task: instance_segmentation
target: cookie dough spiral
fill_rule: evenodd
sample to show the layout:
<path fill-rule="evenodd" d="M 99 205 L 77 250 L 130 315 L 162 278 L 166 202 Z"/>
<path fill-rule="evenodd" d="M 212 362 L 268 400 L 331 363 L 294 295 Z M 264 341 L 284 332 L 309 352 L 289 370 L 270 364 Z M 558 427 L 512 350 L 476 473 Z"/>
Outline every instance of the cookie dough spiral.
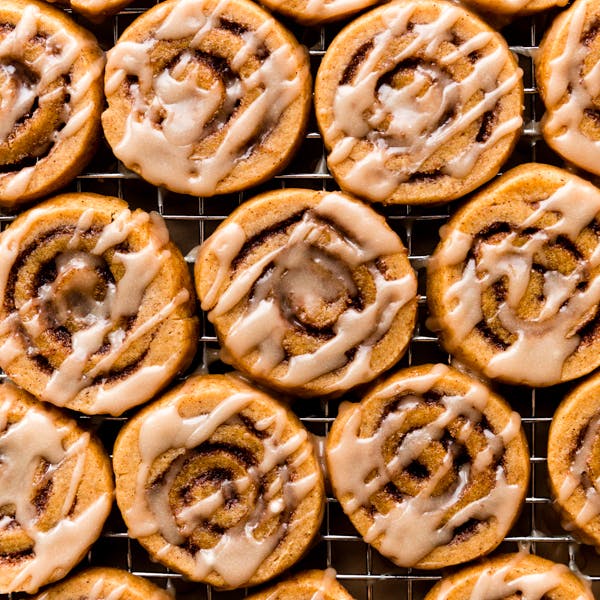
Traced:
<path fill-rule="evenodd" d="M 19 216 L 0 236 L 0 253 L 3 258 L 0 268 L 0 365 L 13 380 L 42 400 L 90 414 L 107 413 L 118 414 L 149 399 L 191 361 L 197 344 L 197 318 L 194 314 L 194 294 L 186 264 L 177 248 L 169 240 L 168 231 L 159 215 L 129 209 L 123 200 L 93 194 L 64 194 L 42 203 Z"/>
<path fill-rule="evenodd" d="M 587 374 L 600 364 L 598 312 L 600 297 L 600 246 L 599 231 L 600 191 L 588 182 L 560 169 L 540 164 L 529 164 L 512 170 L 472 199 L 452 218 L 441 233 L 442 240 L 430 260 L 428 271 L 428 296 L 432 317 L 431 328 L 439 330 L 442 345 L 461 360 L 490 377 L 517 384 L 548 386 Z"/>
<path fill-rule="evenodd" d="M 586 583 L 578 577 L 566 566 L 541 557 L 524 553 L 514 553 L 495 557 L 473 566 L 461 570 L 444 578 L 426 595 L 425 600 L 462 600 L 470 598 L 502 600 L 522 597 L 528 600 L 592 600 L 594 596 Z"/>
<path fill-rule="evenodd" d="M 344 511 L 366 541 L 399 566 L 436 569 L 468 561 L 491 551 L 502 541 L 516 519 L 525 498 L 529 474 L 528 450 L 518 414 L 512 411 L 506 402 L 491 392 L 481 383 L 447 366 L 439 364 L 414 367 L 400 371 L 375 387 L 357 404 L 343 404 L 326 441 L 326 458 L 333 490 Z"/>
<path fill-rule="evenodd" d="M 587 0 L 578 0 L 556 19 L 542 40 L 536 60 L 536 77 L 540 93 L 547 110 L 542 120 L 542 134 L 549 146 L 570 162 L 595 174 L 600 174 L 600 38 L 598 27 L 600 8 L 597 3 Z"/>
<path fill-rule="evenodd" d="M 195 581 L 203 581 L 219 587 L 234 588 L 261 583 L 277 575 L 301 558 L 319 527 L 324 508 L 324 485 L 321 470 L 308 433 L 290 410 L 232 375 L 206 375 L 193 377 L 143 410 L 125 425 L 115 444 L 113 463 L 115 469 L 117 502 L 130 532 L 157 560 Z"/>
<path fill-rule="evenodd" d="M 311 82 L 307 54 L 289 32 L 255 4 L 246 0 L 169 0 L 158 5 L 141 16 L 128 28 L 108 54 L 105 85 L 108 107 L 102 117 L 105 134 L 116 156 L 128 167 L 150 182 L 184 194 L 208 196 L 241 190 L 264 181 L 286 165 L 303 136 L 311 95 Z"/>
<path fill-rule="evenodd" d="M 412 335 L 416 316 L 416 279 L 401 241 L 380 216 L 368 206 L 344 194 L 298 189 L 287 189 L 260 195 L 246 202 L 227 219 L 204 244 L 197 259 L 195 274 L 198 293 L 225 351 L 223 358 L 240 370 L 270 386 L 302 396 L 311 396 L 339 392 L 370 380 L 396 362 L 404 352 Z"/>
<path fill-rule="evenodd" d="M 64 186 L 78 174 L 92 156 L 100 128 L 100 116 L 103 101 L 102 82 L 104 55 L 93 36 L 75 23 L 63 12 L 37 0 L 3 0 L 0 10 L 0 206 L 11 206 L 44 196 Z"/>
<path fill-rule="evenodd" d="M 35 600 L 173 600 L 173 595 L 165 590 L 142 578 L 120 569 L 105 567 L 97 567 L 95 568 L 87 569 L 47 589 L 35 598 Z"/>
<path fill-rule="evenodd" d="M 319 68 L 315 89 L 316 116 L 327 150 L 329 168 L 342 189 L 374 202 L 415 204 L 447 201 L 460 197 L 493 177 L 514 147 L 521 128 L 523 95 L 522 74 L 505 41 L 485 23 L 464 8 L 442 0 L 399 0 L 373 10 L 350 24 L 333 40 Z"/>
<path fill-rule="evenodd" d="M 112 506 L 113 482 L 109 458 L 99 442 L 70 419 L 52 407 L 43 405 L 9 382 L 0 386 L 0 593 L 23 591 L 34 594 L 40 586 L 64 577 L 82 558 L 99 535 Z"/>
<path fill-rule="evenodd" d="M 600 376 L 594 375 L 571 391 L 565 398 L 555 413 L 550 429 L 548 443 L 548 468 L 552 492 L 562 516 L 566 527 L 573 530 L 584 542 L 600 547 Z"/>
<path fill-rule="evenodd" d="M 304 572 L 289 578 L 260 593 L 249 596 L 248 600 L 354 600 L 347 591 L 337 582 L 335 569 L 328 569 L 324 571 L 314 570 Z"/>

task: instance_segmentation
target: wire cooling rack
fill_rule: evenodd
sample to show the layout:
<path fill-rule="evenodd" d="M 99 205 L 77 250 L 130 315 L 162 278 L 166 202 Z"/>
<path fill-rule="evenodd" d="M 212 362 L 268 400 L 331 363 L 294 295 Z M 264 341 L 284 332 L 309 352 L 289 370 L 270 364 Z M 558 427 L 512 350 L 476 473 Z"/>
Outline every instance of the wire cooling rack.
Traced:
<path fill-rule="evenodd" d="M 200 199 L 176 194 L 151 186 L 127 170 L 115 158 L 103 140 L 94 160 L 66 191 L 94 192 L 124 198 L 131 206 L 156 211 L 163 215 L 172 236 L 192 267 L 195 249 L 238 204 L 260 192 L 272 189 L 290 187 L 333 190 L 338 188 L 325 167 L 325 152 L 315 121 L 312 117 L 305 139 L 295 159 L 284 172 L 265 184 L 243 193 L 208 199 Z M 571 534 L 562 528 L 552 503 L 547 481 L 546 454 L 547 435 L 553 412 L 569 387 L 564 385 L 542 389 L 502 386 L 496 388 L 521 414 L 531 453 L 532 475 L 525 505 L 519 520 L 496 552 L 513 552 L 524 548 L 536 554 L 567 564 L 591 580 L 595 597 L 600 597 L 600 558 L 592 547 L 577 544 Z M 293 570 L 334 567 L 342 583 L 357 600 L 421 600 L 443 573 L 398 568 L 362 541 L 329 492 L 324 520 L 319 536 L 306 556 Z M 448 362 L 450 357 L 439 348 L 436 336 L 426 328 L 425 265 L 438 240 L 438 231 L 457 206 L 456 202 L 449 205 L 433 207 L 396 206 L 382 209 L 393 229 L 400 235 L 408 249 L 410 260 L 419 277 L 419 318 L 408 351 L 398 366 L 435 362 Z M 102 534 L 78 569 L 91 565 L 121 567 L 175 591 L 178 599 L 234 600 L 248 596 L 248 590 L 221 592 L 203 584 L 192 583 L 148 558 L 146 551 L 134 540 L 128 538 L 125 526 L 115 506 Z M 539 121 L 543 108 L 536 91 L 533 55 L 556 10 L 532 18 L 520 19 L 501 29 L 524 71 L 525 91 L 525 116 L 522 137 L 504 169 L 533 161 L 565 166 L 539 137 Z M 128 25 L 140 14 L 155 3 L 151 0 L 140 0 L 101 25 L 92 25 L 74 16 L 94 32 L 105 50 L 110 48 Z M 323 27 L 300 27 L 285 19 L 281 19 L 308 49 L 314 75 L 329 43 L 344 23 Z M 326 403 L 313 400 L 295 402 L 293 407 L 307 428 L 317 436 L 325 436 L 337 412 L 339 401 Z M 218 360 L 218 346 L 214 332 L 203 315 L 199 351 L 190 371 L 220 372 L 226 368 Z M 109 452 L 126 417 L 78 417 L 83 425 L 96 431 Z M 0 223 L 4 227 L 15 215 L 0 213 Z M 0 600 L 15 600 L 26 597 L 20 594 L 0 595 Z"/>

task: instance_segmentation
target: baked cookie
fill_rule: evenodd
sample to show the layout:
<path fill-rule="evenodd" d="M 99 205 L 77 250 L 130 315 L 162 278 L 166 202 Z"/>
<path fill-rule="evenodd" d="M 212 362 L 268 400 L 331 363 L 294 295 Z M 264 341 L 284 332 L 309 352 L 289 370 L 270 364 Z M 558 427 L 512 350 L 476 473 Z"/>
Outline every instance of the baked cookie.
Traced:
<path fill-rule="evenodd" d="M 373 10 L 350 23 L 331 43 L 319 68 L 315 88 L 316 118 L 329 154 L 326 162 L 341 188 L 373 202 L 412 204 L 443 202 L 461 197 L 492 178 L 513 149 L 521 130 L 523 97 L 522 73 L 503 38 L 473 13 L 456 4 L 442 0 L 398 0 Z"/>
<path fill-rule="evenodd" d="M 360 403 L 342 404 L 326 441 L 326 460 L 333 490 L 343 509 L 366 542 L 399 566 L 426 569 L 437 569 L 471 560 L 490 552 L 500 544 L 516 520 L 526 496 L 530 470 L 528 450 L 519 415 L 502 399 L 479 382 L 445 365 L 439 364 L 407 368 L 381 382 L 366 394 Z"/>
<path fill-rule="evenodd" d="M 427 295 L 432 317 L 430 327 L 439 331 L 442 346 L 462 361 L 487 376 L 511 383 L 535 386 L 548 386 L 587 374 L 600 364 L 598 310 L 600 295 L 599 227 L 600 191 L 588 182 L 558 168 L 540 164 L 528 164 L 513 169 L 475 196 L 455 214 L 441 232 L 441 241 L 430 259 L 427 276 Z"/>
<path fill-rule="evenodd" d="M 353 600 L 349 593 L 337 582 L 335 570 L 328 569 L 324 571 L 316 570 L 307 571 L 286 579 L 260 593 L 249 596 L 248 600 Z"/>

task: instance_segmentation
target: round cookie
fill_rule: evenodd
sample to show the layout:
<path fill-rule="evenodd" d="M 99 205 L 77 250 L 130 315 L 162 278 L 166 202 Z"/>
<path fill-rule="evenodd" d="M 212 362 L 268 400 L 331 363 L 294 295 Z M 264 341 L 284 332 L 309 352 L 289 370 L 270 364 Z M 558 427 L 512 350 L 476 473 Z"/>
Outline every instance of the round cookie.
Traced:
<path fill-rule="evenodd" d="M 510 383 L 534 386 L 549 386 L 587 374 L 600 364 L 597 308 L 600 300 L 599 221 L 600 191 L 588 182 L 558 168 L 540 164 L 528 164 L 513 169 L 473 197 L 450 220 L 441 232 L 441 241 L 429 261 L 427 277 L 427 295 L 432 318 L 429 326 L 439 333 L 443 347 L 461 361 L 487 376 Z"/>
<path fill-rule="evenodd" d="M 307 53 L 287 30 L 262 9 L 248 0 L 168 0 L 145 12 L 122 35 L 107 56 L 105 86 L 108 108 L 101 116 L 105 135 L 115 154 L 122 162 L 152 184 L 164 186 L 178 193 L 209 196 L 242 190 L 268 179 L 287 165 L 304 134 L 311 97 L 311 80 Z"/>
<path fill-rule="evenodd" d="M 0 253 L 3 258 L 0 268 L 0 365 L 13 380 L 40 399 L 89 414 L 108 413 L 116 415 L 149 399 L 190 363 L 195 353 L 198 327 L 192 283 L 186 264 L 177 247 L 171 242 L 165 224 L 158 214 L 130 210 L 125 202 L 117 198 L 81 193 L 57 196 L 20 215 L 0 235 Z"/>
<path fill-rule="evenodd" d="M 192 377 L 141 411 L 124 426 L 115 443 L 113 461 L 116 478 L 116 498 L 130 535 L 138 540 L 153 558 L 191 579 L 230 589 L 259 584 L 276 576 L 296 562 L 304 554 L 319 528 L 324 510 L 324 481 L 318 460 L 308 433 L 291 410 L 233 375 L 205 375 Z"/>
<path fill-rule="evenodd" d="M 37 0 L 3 0 L 0 10 L 0 87 L 2 91 L 2 117 L 0 121 L 0 206 L 10 207 L 42 197 L 64 186 L 78 174 L 92 157 L 100 130 L 100 115 L 103 104 L 102 78 L 104 63 L 104 55 L 93 35 L 78 25 L 62 11 Z"/>
<path fill-rule="evenodd" d="M 329 47 L 319 68 L 315 86 L 315 107 L 318 124 L 328 151 L 328 167 L 343 190 L 374 202 L 412 204 L 443 202 L 461 197 L 492 178 L 513 149 L 521 130 L 523 97 L 522 73 L 503 38 L 478 17 L 461 6 L 442 0 L 399 0 L 374 9 L 351 23 L 338 34 Z"/>
<path fill-rule="evenodd" d="M 111 509 L 113 496 L 112 472 L 109 459 L 101 443 L 56 409 L 43 405 L 11 383 L 2 383 L 0 387 L 0 524 L 0 594 L 22 591 L 32 594 L 41 586 L 64 577 L 84 556 L 99 536 Z"/>
<path fill-rule="evenodd" d="M 445 365 L 439 364 L 413 367 L 399 371 L 370 390 L 359 403 L 343 404 L 326 440 L 326 460 L 333 490 L 343 509 L 365 541 L 397 565 L 422 569 L 438 569 L 465 562 L 489 553 L 500 544 L 516 520 L 526 496 L 530 470 L 528 450 L 519 415 L 502 399 L 479 382 Z"/>
<path fill-rule="evenodd" d="M 462 0 L 464 4 L 482 12 L 485 14 L 502 15 L 513 17 L 514 16 L 521 17 L 519 16 L 529 15 L 559 6 L 565 6 L 569 0 Z"/>
<path fill-rule="evenodd" d="M 397 362 L 407 348 L 415 325 L 417 282 L 400 238 L 391 230 L 382 217 L 365 204 L 341 193 L 296 189 L 284 189 L 260 195 L 246 202 L 229 216 L 202 246 L 196 262 L 195 277 L 198 294 L 225 352 L 223 358 L 237 369 L 266 385 L 301 396 L 312 396 L 337 393 L 370 380 Z"/>
<path fill-rule="evenodd" d="M 307 571 L 288 578 L 262 592 L 249 596 L 248 600 L 353 600 L 349 593 L 337 582 L 335 569 L 328 569 L 324 571 L 316 570 Z"/>

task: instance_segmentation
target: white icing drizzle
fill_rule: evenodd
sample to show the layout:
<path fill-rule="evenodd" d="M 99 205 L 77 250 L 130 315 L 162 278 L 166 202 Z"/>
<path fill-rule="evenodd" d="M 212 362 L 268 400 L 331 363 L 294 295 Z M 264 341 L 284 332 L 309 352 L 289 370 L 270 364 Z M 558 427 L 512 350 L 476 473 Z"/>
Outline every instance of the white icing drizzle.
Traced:
<path fill-rule="evenodd" d="M 167 303 L 131 330 L 127 330 L 123 318 L 137 315 L 146 290 L 171 254 L 165 246 L 168 242 L 168 232 L 160 216 L 125 209 L 116 214 L 112 222 L 104 226 L 93 249 L 89 252 L 80 251 L 81 236 L 93 226 L 95 209 L 86 209 L 82 214 L 67 245 L 68 250 L 58 255 L 55 260 L 57 274 L 55 280 L 38 288 L 36 297 L 19 306 L 0 322 L 0 334 L 8 336 L 2 345 L 2 362 L 5 367 L 24 353 L 31 342 L 35 352 L 35 340 L 49 327 L 74 321 L 77 329 L 71 335 L 71 353 L 53 370 L 41 398 L 63 407 L 103 373 L 107 373 L 133 343 L 165 321 L 182 304 L 189 300 L 189 292 L 183 288 Z M 165 364 L 143 366 L 124 380 L 108 385 L 100 384 L 98 397 L 89 408 L 90 412 L 107 412 L 118 414 L 138 403 L 140 382 L 146 390 L 151 384 L 160 387 L 169 377 L 169 367 L 178 357 L 170 356 Z M 53 208 L 31 209 L 20 226 L 12 226 L 0 235 L 0 251 L 4 258 L 0 267 L 0 292 L 4 294 L 10 273 L 21 247 L 22 242 L 35 222 L 52 218 Z M 143 226 L 150 226 L 148 242 L 136 251 L 128 252 L 115 251 L 111 260 L 122 265 L 124 272 L 117 282 L 107 282 L 105 296 L 99 300 L 94 299 L 94 290 L 99 282 L 97 270 L 102 266 L 104 253 L 124 242 L 133 230 Z M 107 341 L 110 347 L 100 358 L 93 358 Z M 81 298 L 76 305 L 72 299 L 74 295 Z M 29 340 L 19 331 L 22 326 Z"/>
<path fill-rule="evenodd" d="M 0 506 L 14 506 L 14 523 L 19 526 L 32 542 L 33 559 L 26 561 L 10 583 L 8 591 L 23 589 L 29 593 L 33 593 L 56 572 L 70 567 L 84 549 L 94 541 L 97 531 L 96 524 L 101 523 L 108 514 L 112 501 L 111 495 L 105 492 L 76 515 L 70 514 L 77 490 L 83 479 L 83 468 L 90 435 L 84 432 L 80 438 L 65 448 L 65 440 L 69 430 L 57 428 L 51 419 L 42 411 L 30 408 L 20 420 L 7 428 L 5 422 L 0 435 Z M 59 470 L 73 469 L 64 503 L 51 527 L 38 525 L 39 516 L 32 499 L 39 468 L 42 460 L 49 463 L 45 477 L 51 477 Z"/>
<path fill-rule="evenodd" d="M 177 400 L 147 415 L 140 429 L 138 445 L 141 456 L 141 463 L 137 472 L 135 492 L 132 505 L 125 512 L 130 535 L 140 537 L 159 533 L 166 541 L 162 554 L 185 541 L 199 522 L 209 520 L 213 514 L 224 506 L 228 491 L 242 494 L 268 474 L 276 470 L 264 495 L 256 500 L 255 504 L 241 521 L 225 531 L 215 546 L 198 550 L 194 556 L 194 577 L 200 580 L 213 571 L 217 572 L 229 586 L 240 586 L 248 581 L 286 535 L 301 523 L 302 516 L 292 514 L 304 498 L 308 496 L 318 482 L 318 474 L 314 472 L 299 479 L 290 477 L 311 455 L 311 451 L 301 451 L 294 460 L 289 460 L 308 440 L 306 431 L 302 430 L 283 440 L 287 417 L 283 408 L 273 407 L 273 416 L 255 424 L 255 428 L 269 433 L 262 441 L 264 452 L 260 464 L 246 468 L 246 474 L 237 479 L 225 482 L 218 491 L 197 501 L 174 515 L 169 504 L 168 492 L 180 462 L 175 461 L 165 476 L 159 491 L 147 489 L 150 471 L 154 462 L 170 449 L 191 449 L 209 440 L 219 427 L 235 422 L 240 412 L 254 401 L 255 395 L 250 392 L 237 392 L 222 400 L 210 413 L 184 418 L 178 413 Z M 264 521 L 283 513 L 291 513 L 293 521 L 281 522 L 271 536 L 256 538 L 256 531 Z"/>
<path fill-rule="evenodd" d="M 263 375 L 271 372 L 284 362 L 284 338 L 295 326 L 285 313 L 283 303 L 290 303 L 297 315 L 317 313 L 323 302 L 335 302 L 343 292 L 353 293 L 356 287 L 349 270 L 334 259 L 352 268 L 366 264 L 376 288 L 376 299 L 361 310 L 349 307 L 341 313 L 333 327 L 335 335 L 310 353 L 296 355 L 287 360 L 285 372 L 277 377 L 284 385 L 296 386 L 304 384 L 346 365 L 342 379 L 331 384 L 327 391 L 351 387 L 371 374 L 370 360 L 373 347 L 388 331 L 398 311 L 416 295 L 416 281 L 412 272 L 398 279 L 387 280 L 372 262 L 378 257 L 403 251 L 401 243 L 396 235 L 381 223 L 368 207 L 346 200 L 336 192 L 327 194 L 313 209 L 306 212 L 290 233 L 287 241 L 236 274 L 225 290 L 221 290 L 233 260 L 247 240 L 242 228 L 234 222 L 228 223 L 214 234 L 205 244 L 218 261 L 217 273 L 202 303 L 202 308 L 210 311 L 208 316 L 211 322 L 236 307 L 248 294 L 252 294 L 246 308 L 230 328 L 224 344 L 234 357 L 240 358 L 257 349 L 260 354 L 252 368 Z M 352 362 L 348 362 L 346 352 L 358 346 Z M 336 222 L 349 238 L 332 227 L 327 221 Z M 274 297 L 279 292 L 283 301 L 278 303 Z M 264 272 L 270 264 L 273 269 Z"/>
<path fill-rule="evenodd" d="M 488 600 L 506 598 L 515 595 L 526 600 L 541 600 L 545 595 L 561 586 L 564 575 L 570 573 L 567 565 L 553 564 L 547 570 L 514 576 L 515 570 L 520 567 L 525 555 L 520 552 L 504 565 L 496 569 L 493 564 L 482 570 L 475 580 L 469 596 L 469 600 Z M 451 597 L 455 587 L 451 580 L 445 580 L 437 596 L 438 600 L 447 600 Z M 572 600 L 588 600 L 588 595 L 579 595 Z M 459 585 L 463 582 L 459 580 Z"/>
<path fill-rule="evenodd" d="M 197 87 L 198 65 L 193 61 L 192 53 L 203 48 L 203 43 L 211 31 L 219 26 L 220 17 L 228 7 L 228 0 L 221 0 L 213 11 L 207 15 L 204 0 L 180 0 L 169 12 L 165 11 L 164 21 L 155 32 L 155 37 L 143 42 L 120 42 L 108 53 L 106 90 L 108 95 L 114 94 L 128 75 L 138 77 L 138 83 L 130 87 L 133 100 L 132 110 L 127 118 L 124 135 L 114 148 L 115 155 L 125 163 L 136 165 L 145 179 L 175 189 L 185 188 L 187 193 L 199 195 L 213 195 L 220 181 L 227 177 L 238 163 L 247 157 L 249 145 L 259 131 L 268 136 L 284 112 L 299 96 L 303 83 L 303 52 L 287 44 L 283 44 L 269 53 L 259 66 L 249 70 L 254 52 L 275 32 L 276 22 L 270 18 L 255 31 L 249 30 L 240 35 L 241 46 L 229 64 L 235 76 L 229 84 L 216 79 L 208 89 Z M 150 55 L 158 40 L 179 40 L 192 37 L 189 45 L 190 51 L 182 53 L 175 67 L 153 76 L 150 63 Z M 198 152 L 197 145 L 206 141 L 212 135 L 211 124 L 215 115 L 222 111 L 226 119 L 240 100 L 243 104 L 225 126 L 222 121 L 218 129 L 227 128 L 218 146 L 210 156 Z M 156 122 L 156 115 L 164 115 L 159 126 Z M 251 102 L 244 100 L 259 91 Z"/>
<path fill-rule="evenodd" d="M 600 413 L 591 419 L 587 424 L 583 438 L 569 466 L 559 490 L 557 500 L 563 507 L 578 489 L 582 491 L 585 497 L 582 507 L 570 526 L 583 527 L 600 514 L 600 480 L 590 477 L 589 466 L 593 448 L 600 434 Z M 584 476 L 588 484 L 583 487 Z"/>
<path fill-rule="evenodd" d="M 74 66 L 85 52 L 89 43 L 61 28 L 45 38 L 44 51 L 36 54 L 36 59 L 28 59 L 26 51 L 29 42 L 39 35 L 44 35 L 43 16 L 37 6 L 25 5 L 19 22 L 0 41 L 0 69 L 7 78 L 12 80 L 12 85 L 0 87 L 0 144 L 8 143 L 9 134 L 18 126 L 18 122 L 30 112 L 37 98 L 40 110 L 47 110 L 45 106 L 52 101 L 57 92 L 52 83 L 71 72 Z M 70 97 L 64 108 L 64 126 L 53 134 L 52 139 L 54 146 L 78 132 L 86 123 L 94 110 L 94 100 L 84 101 L 84 97 L 101 76 L 104 68 L 104 55 L 86 65 L 85 75 L 72 78 L 65 91 Z M 13 172 L 0 174 L 0 182 L 4 187 L 2 196 L 7 200 L 16 200 L 25 192 L 36 170 L 35 165 Z M 19 77 L 14 63 L 20 63 L 37 75 L 37 80 L 33 82 Z"/>
<path fill-rule="evenodd" d="M 483 51 L 494 38 L 491 32 L 479 33 L 440 59 L 437 55 L 443 42 L 451 39 L 451 29 L 464 13 L 460 7 L 441 5 L 438 17 L 430 23 L 414 23 L 409 34 L 408 27 L 418 2 L 388 6 L 383 16 L 386 28 L 374 36 L 372 47 L 350 82 L 338 86 L 333 103 L 333 121 L 326 133 L 326 139 L 335 140 L 328 162 L 334 167 L 349 158 L 358 142 L 367 141 L 370 149 L 346 172 L 335 175 L 348 189 L 376 201 L 386 200 L 394 190 L 422 168 L 426 161 L 452 139 L 490 111 L 519 84 L 522 74 L 519 69 L 502 81 L 498 80 L 508 61 L 506 49 L 500 46 L 492 52 L 487 52 L 473 64 L 471 72 L 461 81 L 453 81 L 440 69 L 433 70 L 427 63 L 440 63 L 443 68 L 449 68 L 475 51 Z M 482 155 L 504 137 L 520 128 L 523 120 L 518 116 L 499 124 L 485 141 L 475 142 L 444 164 L 442 172 L 454 178 L 465 178 Z M 412 82 L 398 89 L 384 84 L 377 88 L 379 80 L 394 65 L 417 55 L 424 63 L 415 69 Z M 391 49 L 396 39 L 404 35 L 411 36 L 410 42 L 394 54 Z M 467 103 L 480 92 L 482 99 L 466 108 Z M 451 113 L 457 115 L 436 126 L 443 116 Z"/>
<path fill-rule="evenodd" d="M 566 40 L 562 52 L 548 63 L 548 75 L 546 79 L 546 93 L 544 98 L 547 108 L 543 129 L 550 139 L 552 147 L 569 160 L 594 173 L 600 174 L 600 141 L 592 139 L 582 131 L 581 126 L 586 109 L 596 109 L 595 100 L 600 93 L 600 60 L 596 58 L 593 62 L 593 66 L 584 76 L 583 69 L 591 50 L 582 42 L 586 20 L 586 11 L 591 11 L 594 16 L 598 11 L 594 4 L 585 0 L 581 0 L 572 6 L 566 30 Z"/>
<path fill-rule="evenodd" d="M 379 542 L 379 551 L 404 566 L 414 566 L 438 547 L 451 542 L 455 529 L 471 519 L 485 520 L 492 519 L 499 530 L 507 530 L 510 524 L 521 496 L 520 486 L 507 483 L 505 470 L 501 465 L 495 466 L 495 479 L 492 489 L 485 495 L 474 500 L 447 519 L 447 514 L 457 503 L 471 484 L 485 468 L 490 467 L 520 430 L 520 418 L 515 412 L 503 431 L 495 433 L 486 430 L 485 436 L 488 446 L 480 451 L 469 464 L 459 465 L 456 485 L 441 494 L 432 495 L 440 481 L 454 468 L 452 452 L 448 450 L 438 470 L 430 474 L 427 482 L 418 493 L 394 504 L 387 513 L 376 513 L 364 538 L 367 543 Z M 412 430 L 403 437 L 391 461 L 385 462 L 383 452 L 385 442 L 399 430 L 412 410 L 418 406 L 418 398 L 411 394 L 401 400 L 397 409 L 386 416 L 375 433 L 369 437 L 360 436 L 360 431 L 364 408 L 359 404 L 345 404 L 341 409 L 351 412 L 337 444 L 328 448 L 328 461 L 331 467 L 330 477 L 338 498 L 344 498 L 344 510 L 351 515 L 370 504 L 370 498 L 385 487 L 400 472 L 418 458 L 428 445 L 441 438 L 447 425 L 462 415 L 473 423 L 480 422 L 490 394 L 483 385 L 474 381 L 464 395 L 442 397 L 440 403 L 445 408 L 437 418 L 420 428 Z M 393 383 L 379 392 L 378 397 L 391 398 L 401 391 L 409 390 L 415 394 L 423 394 L 449 371 L 445 365 L 435 365 L 427 374 L 415 376 Z M 471 431 L 467 428 L 463 433 L 465 440 Z"/>
<path fill-rule="evenodd" d="M 600 211 L 600 193 L 590 185 L 570 180 L 538 205 L 517 229 L 498 241 L 481 243 L 478 247 L 478 260 L 466 258 L 475 236 L 453 228 L 445 237 L 445 243 L 436 254 L 431 265 L 433 269 L 458 265 L 466 261 L 462 276 L 444 292 L 443 302 L 449 309 L 443 317 L 445 335 L 450 347 L 455 348 L 463 342 L 483 317 L 481 306 L 483 292 L 499 280 L 506 281 L 507 297 L 500 305 L 496 315 L 505 329 L 516 336 L 516 340 L 504 350 L 498 350 L 483 370 L 489 377 L 517 377 L 532 385 L 545 385 L 559 381 L 565 360 L 577 350 L 580 338 L 575 331 L 600 300 L 600 277 L 590 278 L 590 274 L 600 263 L 600 243 L 589 257 L 580 259 L 574 269 L 567 274 L 549 270 L 544 273 L 544 302 L 538 316 L 527 319 L 519 316 L 518 308 L 527 290 L 536 256 L 546 246 L 551 246 L 561 235 L 574 242 Z M 560 215 L 555 224 L 541 229 L 523 239 L 525 229 L 536 226 L 548 214 Z M 577 287 L 582 282 L 588 282 L 584 290 Z"/>

